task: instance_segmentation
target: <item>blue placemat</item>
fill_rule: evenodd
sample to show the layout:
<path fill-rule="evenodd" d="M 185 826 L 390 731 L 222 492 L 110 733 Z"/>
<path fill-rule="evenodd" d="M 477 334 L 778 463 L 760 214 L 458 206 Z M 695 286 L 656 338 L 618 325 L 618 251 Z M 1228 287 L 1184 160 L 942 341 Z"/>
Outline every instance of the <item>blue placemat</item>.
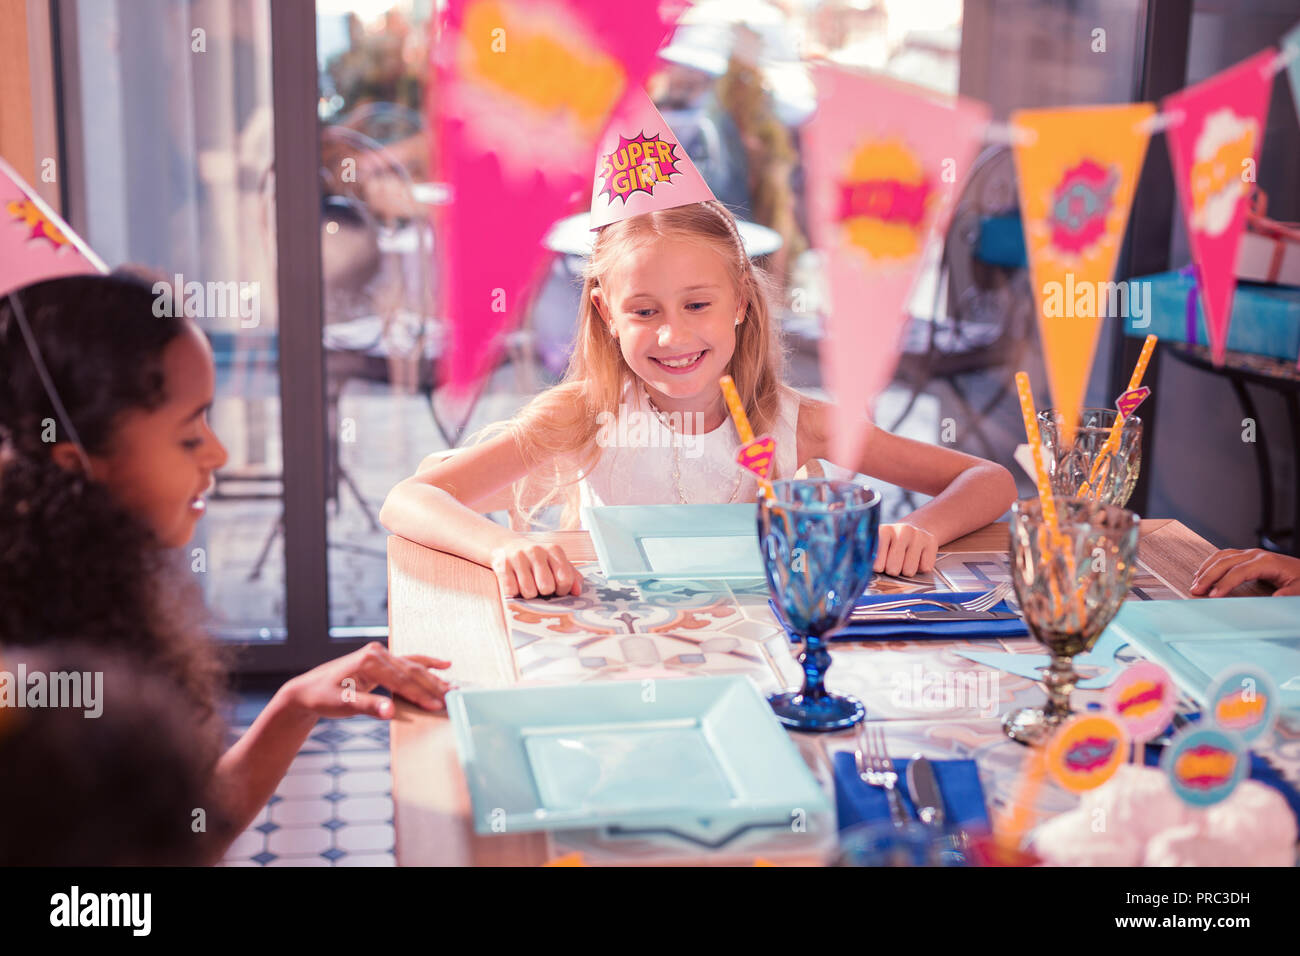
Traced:
<path fill-rule="evenodd" d="M 969 759 L 953 760 L 938 759 L 931 761 L 943 799 L 945 816 L 949 824 L 973 832 L 988 832 L 990 825 L 984 795 L 975 762 Z M 890 819 L 888 797 L 883 789 L 866 784 L 858 777 L 853 752 L 839 752 L 834 755 L 834 779 L 839 830 L 864 822 L 886 821 Z M 893 766 L 899 774 L 899 791 L 909 815 L 915 818 L 915 810 L 904 782 L 909 759 L 893 759 Z"/>
<path fill-rule="evenodd" d="M 866 623 L 852 622 L 828 640 L 913 639 L 962 639 L 1016 637 L 1028 636 L 1028 629 L 1021 618 L 1000 620 L 904 622 L 900 621 Z M 890 595 L 863 595 L 855 605 L 859 607 L 923 595 Z M 939 600 L 958 602 L 976 597 L 985 592 L 936 592 Z M 769 605 L 774 615 L 790 636 L 790 632 L 774 602 L 769 597 Z M 1013 610 L 1004 600 L 989 610 L 1004 612 Z M 930 606 L 921 606 L 919 610 L 940 610 Z"/>

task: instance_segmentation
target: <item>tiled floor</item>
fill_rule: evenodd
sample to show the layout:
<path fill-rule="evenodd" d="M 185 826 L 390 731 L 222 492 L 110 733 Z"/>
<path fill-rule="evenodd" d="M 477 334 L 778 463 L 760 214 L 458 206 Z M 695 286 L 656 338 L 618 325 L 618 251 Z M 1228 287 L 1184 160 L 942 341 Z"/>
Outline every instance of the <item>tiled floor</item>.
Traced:
<path fill-rule="evenodd" d="M 320 721 L 279 786 L 276 793 L 252 825 L 230 847 L 222 866 L 395 866 L 388 727 L 385 722 L 369 717 L 352 718 Z M 247 729 L 242 725 L 231 730 L 236 736 Z M 239 711 L 245 711 L 250 699 L 243 699 Z"/>

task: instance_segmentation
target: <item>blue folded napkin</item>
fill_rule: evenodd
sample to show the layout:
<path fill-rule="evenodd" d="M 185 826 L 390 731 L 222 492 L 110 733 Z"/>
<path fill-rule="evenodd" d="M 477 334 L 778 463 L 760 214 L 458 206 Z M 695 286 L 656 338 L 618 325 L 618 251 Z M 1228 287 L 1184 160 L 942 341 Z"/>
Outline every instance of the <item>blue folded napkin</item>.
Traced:
<path fill-rule="evenodd" d="M 974 760 L 933 760 L 932 764 L 943 799 L 945 817 L 947 824 L 972 832 L 989 832 L 990 826 L 983 790 Z M 855 824 L 865 822 L 888 821 L 890 817 L 888 798 L 883 788 L 870 786 L 858 776 L 853 752 L 837 752 L 834 756 L 834 779 L 839 830 L 843 830 Z M 899 774 L 899 791 L 909 815 L 915 818 L 915 810 L 904 782 L 909 759 L 893 759 L 894 770 Z"/>
<path fill-rule="evenodd" d="M 1028 636 L 1028 630 L 1022 618 L 1000 620 L 944 621 L 914 621 L 851 622 L 843 629 L 830 636 L 828 640 L 907 639 L 933 638 L 938 639 L 959 639 L 1014 637 Z M 857 602 L 858 607 L 924 595 L 918 594 L 863 595 Z M 936 599 L 954 603 L 976 597 L 985 592 L 933 592 Z M 769 605 L 778 621 L 785 627 L 784 621 L 774 602 L 769 597 Z M 1013 609 L 1004 601 L 989 609 L 993 611 L 1008 612 Z M 937 607 L 923 605 L 916 610 L 941 610 Z"/>

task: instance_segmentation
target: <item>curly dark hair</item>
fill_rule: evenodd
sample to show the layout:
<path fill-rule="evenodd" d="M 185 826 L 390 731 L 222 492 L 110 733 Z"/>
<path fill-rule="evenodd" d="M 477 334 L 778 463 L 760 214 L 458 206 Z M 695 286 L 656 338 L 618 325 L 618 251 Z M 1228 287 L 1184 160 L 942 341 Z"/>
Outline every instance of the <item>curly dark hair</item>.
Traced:
<path fill-rule="evenodd" d="M 104 486 L 55 462 L 47 438 L 50 422 L 65 439 L 69 422 L 89 454 L 108 452 L 121 414 L 134 409 L 154 409 L 166 401 L 162 352 L 184 329 L 187 318 L 153 314 L 155 297 L 146 279 L 120 275 L 66 277 L 28 285 L 16 293 L 46 368 L 66 411 L 68 422 L 57 414 L 18 326 L 9 295 L 0 300 L 0 644 L 21 646 L 71 640 L 128 651 L 170 674 L 202 709 L 205 719 L 216 719 L 226 677 L 226 655 L 203 627 L 204 613 L 199 586 L 145 525 L 117 504 Z"/>
<path fill-rule="evenodd" d="M 0 709 L 0 765 L 22 769 L 0 788 L 0 866 L 194 865 L 211 862 L 234 830 L 214 787 L 213 768 L 220 752 L 218 737 L 193 733 L 193 702 L 166 678 L 127 655 L 68 642 L 37 648 L 0 652 L 0 669 L 16 676 L 24 666 L 28 675 L 57 673 L 89 673 L 103 676 L 96 702 L 99 716 L 89 716 L 89 707 L 50 706 Z"/>

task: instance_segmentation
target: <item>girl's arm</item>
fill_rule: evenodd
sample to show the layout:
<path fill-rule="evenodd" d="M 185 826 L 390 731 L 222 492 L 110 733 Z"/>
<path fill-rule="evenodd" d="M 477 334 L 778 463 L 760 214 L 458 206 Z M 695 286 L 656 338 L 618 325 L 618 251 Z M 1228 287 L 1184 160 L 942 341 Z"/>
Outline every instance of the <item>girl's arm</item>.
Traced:
<path fill-rule="evenodd" d="M 492 521 L 478 512 L 487 502 L 527 474 L 528 468 L 511 433 L 504 433 L 480 444 L 469 446 L 398 483 L 389 494 L 380 512 L 380 520 L 388 530 L 425 546 L 454 554 L 494 570 L 505 597 L 519 595 L 531 599 L 540 595 L 580 593 L 582 579 L 558 545 L 544 545 Z"/>
<path fill-rule="evenodd" d="M 486 566 L 490 564 L 492 551 L 518 536 L 479 513 L 485 502 L 527 473 L 527 467 L 511 434 L 503 433 L 485 442 L 460 449 L 455 454 L 429 465 L 423 464 L 415 474 L 399 482 L 389 493 L 380 511 L 380 520 L 389 531 L 430 548 L 452 553 Z"/>
<path fill-rule="evenodd" d="M 269 800 L 320 717 L 346 717 L 363 714 L 389 720 L 395 711 L 391 699 L 369 692 L 381 685 L 427 710 L 440 711 L 445 707 L 443 700 L 447 685 L 429 671 L 450 666 L 448 662 L 420 655 L 395 656 L 377 642 L 322 665 L 287 682 L 276 693 L 242 737 L 219 759 L 214 776 L 215 787 L 232 828 L 215 839 L 214 853 L 219 860 L 234 839 L 249 826 Z"/>
<path fill-rule="evenodd" d="M 1018 497 L 1013 475 L 1001 465 L 950 449 L 896 436 L 864 421 L 869 430 L 860 461 L 834 463 L 933 498 L 896 525 L 883 526 L 875 566 L 877 571 L 908 576 L 932 569 L 938 546 L 986 525 L 1001 516 Z M 814 458 L 830 459 L 829 404 L 802 399 L 798 425 L 798 457 L 801 462 Z"/>

